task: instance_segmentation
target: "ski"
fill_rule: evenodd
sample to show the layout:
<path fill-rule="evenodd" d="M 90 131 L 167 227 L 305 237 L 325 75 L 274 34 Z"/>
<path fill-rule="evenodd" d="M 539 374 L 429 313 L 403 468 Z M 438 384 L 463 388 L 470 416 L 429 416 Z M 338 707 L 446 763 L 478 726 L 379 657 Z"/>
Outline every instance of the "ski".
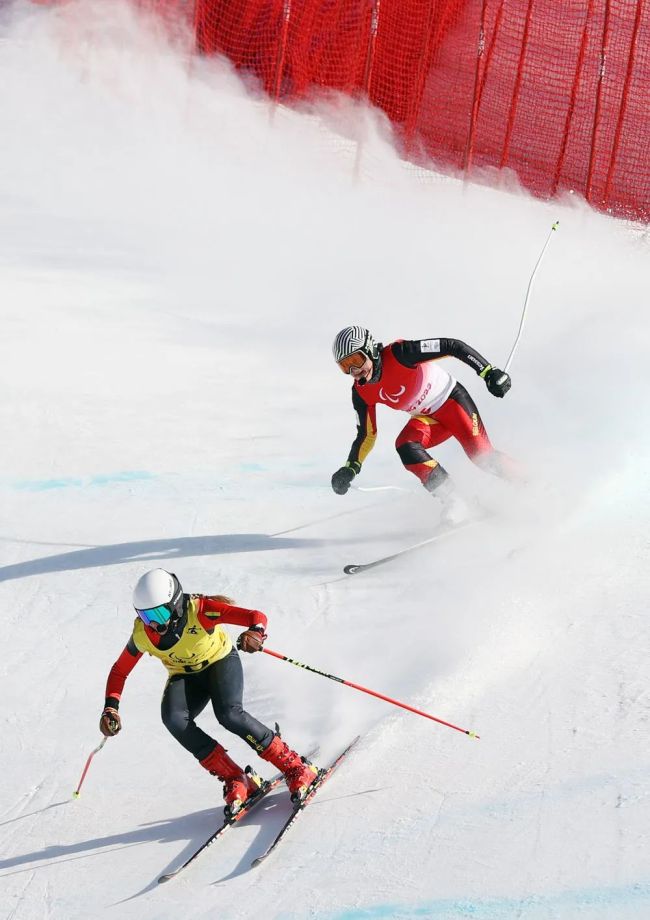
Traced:
<path fill-rule="evenodd" d="M 164 883 L 177 876 L 181 871 L 185 869 L 206 849 L 222 836 L 228 829 L 241 820 L 257 806 L 267 794 L 277 787 L 285 779 L 281 773 L 269 780 L 263 781 L 258 792 L 245 801 L 241 808 L 235 815 L 225 818 L 221 826 L 196 849 L 185 862 L 172 872 L 161 875 L 158 879 L 158 883 Z"/>
<path fill-rule="evenodd" d="M 260 802 L 269 793 L 284 781 L 284 774 L 278 773 L 269 780 L 263 781 L 257 793 L 247 799 L 238 812 L 234 815 L 224 819 L 219 828 L 193 852 L 187 860 L 174 871 L 161 875 L 158 879 L 158 883 L 164 883 L 175 877 L 186 868 L 206 849 L 222 836 L 232 826 L 248 815 Z M 309 760 L 318 754 L 318 744 L 306 755 Z M 276 722 L 276 731 L 279 735 L 279 729 Z"/>
<path fill-rule="evenodd" d="M 358 735 L 337 757 L 329 766 L 320 770 L 314 780 L 308 788 L 304 796 L 295 806 L 291 814 L 273 841 L 264 853 L 258 857 L 251 863 L 251 867 L 255 867 L 261 864 L 274 851 L 290 829 L 294 826 L 299 816 L 313 799 L 316 794 L 360 739 Z"/>
<path fill-rule="evenodd" d="M 350 575 L 357 574 L 388 562 L 406 554 L 435 542 L 453 534 L 482 522 L 486 518 L 480 517 L 478 518 L 473 518 L 458 524 L 443 525 L 430 537 L 424 540 L 406 547 L 392 554 L 377 559 L 367 563 L 346 565 L 343 570 L 345 574 Z"/>

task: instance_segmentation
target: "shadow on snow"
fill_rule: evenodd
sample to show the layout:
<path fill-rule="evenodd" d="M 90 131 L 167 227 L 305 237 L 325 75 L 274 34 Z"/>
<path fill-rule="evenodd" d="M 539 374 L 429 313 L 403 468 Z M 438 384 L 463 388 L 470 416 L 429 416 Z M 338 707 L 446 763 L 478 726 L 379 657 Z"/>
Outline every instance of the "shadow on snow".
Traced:
<path fill-rule="evenodd" d="M 264 534 L 226 534 L 218 535 L 139 541 L 92 547 L 42 557 L 0 567 L 0 582 L 37 575 L 127 563 L 133 561 L 168 562 L 187 557 L 191 557 L 300 548 L 322 546 L 333 540 L 303 539 L 289 538 Z"/>

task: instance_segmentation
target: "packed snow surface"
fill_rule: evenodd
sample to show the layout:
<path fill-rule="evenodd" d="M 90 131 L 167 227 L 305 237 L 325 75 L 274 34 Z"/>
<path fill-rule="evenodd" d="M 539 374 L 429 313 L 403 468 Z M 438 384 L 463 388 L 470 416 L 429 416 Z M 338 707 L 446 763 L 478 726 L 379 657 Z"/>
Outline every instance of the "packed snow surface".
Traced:
<path fill-rule="evenodd" d="M 645 232 L 596 214 L 575 199 L 548 205 L 509 188 L 469 185 L 403 167 L 380 118 L 333 99 L 320 111 L 274 111 L 223 62 L 193 60 L 182 37 L 171 47 L 160 30 L 114 2 L 55 7 L 5 3 L 0 14 L 0 241 L 1 599 L 3 615 L 0 915 L 8 920 L 200 918 L 514 920 L 625 920 L 650 917 L 648 692 L 649 246 Z M 96 746 L 107 672 L 131 633 L 131 590 L 140 573 L 156 565 L 172 569 L 188 591 L 226 594 L 269 615 L 269 648 L 400 700 L 481 735 L 480 741 L 264 655 L 245 656 L 246 707 L 303 752 L 320 742 L 323 763 L 359 732 L 363 740 L 271 860 L 250 870 L 288 813 L 287 792 L 279 792 L 174 882 L 156 884 L 216 828 L 221 788 L 168 734 L 158 716 L 165 671 L 145 657 L 128 680 L 122 701 L 123 731 L 96 755 L 77 800 L 71 799 L 89 752 Z M 554 220 L 561 220 L 537 275 L 507 397 L 495 400 L 470 369 L 450 359 L 444 365 L 471 390 L 494 443 L 525 469 L 526 485 L 510 486 L 475 469 L 454 441 L 435 452 L 468 500 L 490 514 L 484 522 L 367 574 L 343 577 L 345 563 L 369 561 L 433 534 L 440 508 L 402 467 L 392 443 L 407 417 L 380 409 L 378 442 L 356 485 L 394 489 L 334 495 L 329 477 L 345 460 L 356 429 L 348 385 L 329 353 L 334 333 L 351 322 L 369 326 L 380 340 L 449 336 L 463 339 L 502 367 L 516 336 L 529 275 Z M 199 720 L 240 760 L 270 772 L 239 739 L 225 734 L 207 710 Z"/>

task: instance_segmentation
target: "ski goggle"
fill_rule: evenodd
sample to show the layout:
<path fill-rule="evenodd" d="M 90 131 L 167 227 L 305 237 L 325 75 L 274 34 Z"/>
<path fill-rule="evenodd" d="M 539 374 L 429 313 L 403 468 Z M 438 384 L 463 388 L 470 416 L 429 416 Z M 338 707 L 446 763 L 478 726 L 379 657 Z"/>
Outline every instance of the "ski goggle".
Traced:
<path fill-rule="evenodd" d="M 167 625 L 171 617 L 172 611 L 171 605 L 166 604 L 142 610 L 135 608 L 138 615 L 145 625 L 150 626 L 155 629 L 157 625 Z"/>
<path fill-rule="evenodd" d="M 344 373 L 349 374 L 352 368 L 361 368 L 367 360 L 367 355 L 361 351 L 357 351 L 343 358 L 337 362 L 339 366 Z"/>

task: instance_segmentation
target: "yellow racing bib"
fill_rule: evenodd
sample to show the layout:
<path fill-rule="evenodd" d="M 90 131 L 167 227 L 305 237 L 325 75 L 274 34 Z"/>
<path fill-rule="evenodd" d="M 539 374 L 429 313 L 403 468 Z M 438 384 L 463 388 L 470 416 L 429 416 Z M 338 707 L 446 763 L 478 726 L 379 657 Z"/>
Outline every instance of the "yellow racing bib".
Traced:
<path fill-rule="evenodd" d="M 214 662 L 223 658 L 230 653 L 232 646 L 230 636 L 215 622 L 215 629 L 210 633 L 199 623 L 198 612 L 200 600 L 198 596 L 190 595 L 187 608 L 187 621 L 179 641 L 169 649 L 161 650 L 154 645 L 147 635 L 144 624 L 138 616 L 134 621 L 133 640 L 138 650 L 161 660 L 170 675 L 198 672 Z"/>

